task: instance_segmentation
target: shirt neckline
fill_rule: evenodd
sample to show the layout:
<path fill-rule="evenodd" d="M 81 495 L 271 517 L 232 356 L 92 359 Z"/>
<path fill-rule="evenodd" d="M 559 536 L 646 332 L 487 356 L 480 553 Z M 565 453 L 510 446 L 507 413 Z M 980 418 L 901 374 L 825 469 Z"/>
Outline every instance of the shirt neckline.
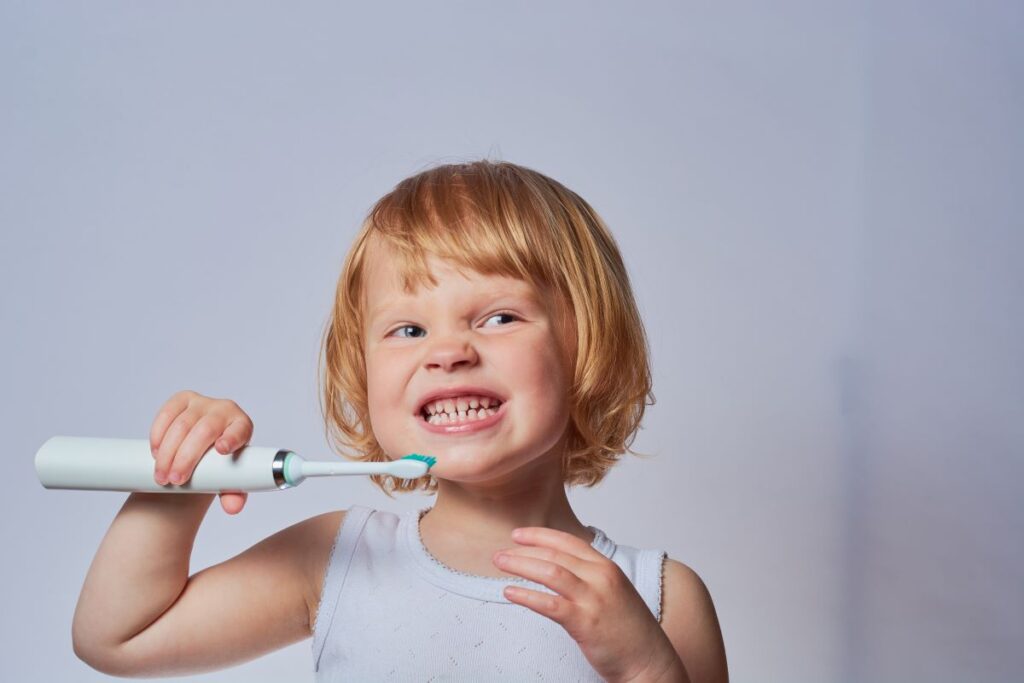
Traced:
<path fill-rule="evenodd" d="M 519 577 L 489 577 L 463 572 L 447 566 L 431 554 L 424 545 L 420 534 L 419 525 L 422 516 L 432 508 L 425 508 L 407 511 L 401 515 L 397 532 L 404 552 L 412 559 L 414 568 L 421 577 L 439 587 L 460 595 L 490 602 L 514 604 L 504 596 L 503 589 L 511 583 L 527 588 L 551 594 L 556 593 L 544 585 Z M 607 537 L 602 530 L 592 526 L 586 526 L 595 534 L 590 546 L 611 560 L 617 545 Z"/>

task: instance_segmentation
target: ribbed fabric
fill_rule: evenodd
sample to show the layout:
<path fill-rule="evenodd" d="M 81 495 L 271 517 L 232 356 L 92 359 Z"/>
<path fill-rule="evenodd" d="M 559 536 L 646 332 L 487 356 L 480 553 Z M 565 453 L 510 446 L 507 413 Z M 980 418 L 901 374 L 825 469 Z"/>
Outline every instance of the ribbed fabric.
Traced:
<path fill-rule="evenodd" d="M 398 514 L 353 505 L 339 527 L 324 580 L 317 617 L 314 624 L 312 650 L 317 682 L 420 681 L 602 681 L 572 639 L 558 623 L 506 599 L 501 590 L 511 583 L 553 594 L 547 587 L 520 577 L 483 577 L 456 571 L 442 564 L 425 549 L 419 533 L 419 520 L 428 508 Z M 587 527 L 596 534 L 591 546 L 620 566 L 659 623 L 661 619 L 662 564 L 666 553 L 614 544 L 599 528 Z"/>

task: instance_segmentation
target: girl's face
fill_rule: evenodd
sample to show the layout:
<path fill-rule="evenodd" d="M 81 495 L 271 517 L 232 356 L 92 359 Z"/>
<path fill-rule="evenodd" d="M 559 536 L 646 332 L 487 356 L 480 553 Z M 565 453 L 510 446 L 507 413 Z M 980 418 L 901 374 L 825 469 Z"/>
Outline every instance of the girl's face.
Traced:
<path fill-rule="evenodd" d="M 414 452 L 438 457 L 431 473 L 442 479 L 469 482 L 495 480 L 551 452 L 555 458 L 569 419 L 567 374 L 551 302 L 540 301 L 529 283 L 501 276 L 486 276 L 466 269 L 464 277 L 447 262 L 428 256 L 428 264 L 439 285 L 430 289 L 429 282 L 410 295 L 403 290 L 400 273 L 386 246 L 373 243 L 367 255 L 364 337 L 370 422 L 378 442 L 392 460 Z"/>

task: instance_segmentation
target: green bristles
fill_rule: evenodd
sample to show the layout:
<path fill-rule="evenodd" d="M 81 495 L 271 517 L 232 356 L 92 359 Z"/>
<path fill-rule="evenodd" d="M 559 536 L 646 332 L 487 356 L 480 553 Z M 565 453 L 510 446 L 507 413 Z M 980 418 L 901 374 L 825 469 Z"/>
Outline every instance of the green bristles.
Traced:
<path fill-rule="evenodd" d="M 411 454 L 406 456 L 401 459 L 411 459 L 418 460 L 424 462 L 428 465 L 428 471 L 436 462 L 436 458 L 432 456 L 428 456 L 417 454 Z"/>

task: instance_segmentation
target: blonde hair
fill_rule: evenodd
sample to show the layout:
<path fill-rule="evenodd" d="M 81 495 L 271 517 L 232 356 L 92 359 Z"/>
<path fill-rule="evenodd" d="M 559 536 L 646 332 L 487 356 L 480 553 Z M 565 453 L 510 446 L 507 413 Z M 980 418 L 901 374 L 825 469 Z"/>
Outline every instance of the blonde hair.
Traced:
<path fill-rule="evenodd" d="M 369 418 L 363 337 L 365 256 L 370 240 L 383 240 L 397 255 L 407 292 L 426 281 L 437 284 L 425 262 L 428 254 L 487 275 L 510 276 L 530 283 L 539 291 L 554 291 L 564 338 L 563 357 L 570 372 L 570 417 L 561 469 L 565 485 L 595 486 L 626 451 L 641 456 L 630 448 L 647 406 L 654 404 L 647 340 L 620 252 L 606 225 L 587 202 L 560 183 L 536 171 L 508 162 L 480 160 L 433 167 L 403 180 L 371 208 L 347 256 L 337 284 L 334 306 L 323 337 L 318 375 L 322 412 L 328 437 L 339 453 L 349 446 L 359 454 L 347 458 L 378 463 L 389 459 L 373 434 Z M 437 491 L 437 481 L 431 475 L 413 481 L 374 474 L 370 479 L 385 492 Z"/>

